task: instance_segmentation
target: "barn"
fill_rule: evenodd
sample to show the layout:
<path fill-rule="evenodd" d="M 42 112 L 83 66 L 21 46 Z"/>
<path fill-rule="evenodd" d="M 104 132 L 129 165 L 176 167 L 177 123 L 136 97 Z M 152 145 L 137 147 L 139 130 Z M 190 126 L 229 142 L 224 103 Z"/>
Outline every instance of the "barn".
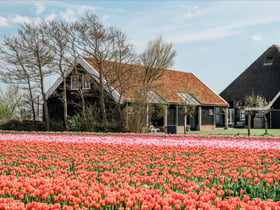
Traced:
<path fill-rule="evenodd" d="M 219 95 L 224 98 L 228 102 L 230 106 L 229 111 L 229 123 L 234 126 L 238 126 L 243 124 L 247 124 L 246 115 L 243 105 L 245 97 L 252 95 L 258 95 L 264 97 L 268 103 L 266 110 L 270 110 L 266 114 L 268 122 L 270 128 L 280 128 L 280 46 L 276 45 L 272 45 L 243 72 L 227 87 Z M 262 114 L 256 114 L 253 118 L 253 127 L 258 128 L 264 127 L 264 122 Z"/>
<path fill-rule="evenodd" d="M 186 122 L 192 130 L 211 130 L 220 127 L 227 127 L 227 113 L 228 103 L 222 98 L 209 88 L 192 73 L 172 70 L 163 70 L 161 77 L 158 78 L 153 88 L 147 94 L 147 109 L 154 105 L 161 105 L 164 109 L 164 114 L 160 117 L 155 117 L 147 116 L 147 125 L 151 124 L 163 131 L 169 128 L 175 133 L 184 131 Z M 110 109 L 108 116 L 108 120 L 119 118 L 114 113 L 114 104 L 119 103 L 122 109 L 126 110 L 127 125 L 129 125 L 130 114 L 134 111 L 131 108 L 136 99 L 134 93 L 141 91 L 137 83 L 137 78 L 131 74 L 132 70 L 138 72 L 139 78 L 144 70 L 143 66 L 131 64 L 118 63 L 110 61 L 103 61 L 103 71 L 111 77 L 103 77 L 103 86 L 105 90 L 105 102 L 106 108 Z M 98 103 L 98 84 L 100 84 L 100 76 L 96 62 L 93 58 L 83 57 L 77 59 L 77 68 L 70 69 L 65 75 L 67 87 L 67 107 L 69 116 L 73 116 L 81 107 L 81 98 L 77 93 L 82 91 L 84 102 L 87 106 Z M 63 79 L 61 76 L 50 88 L 47 92 L 47 101 L 49 109 L 49 114 L 51 122 L 63 122 L 63 104 L 61 99 L 63 83 Z M 184 105 L 186 106 L 190 105 L 195 106 L 195 111 L 192 116 L 185 120 L 185 116 L 182 111 Z M 129 88 L 124 89 L 121 84 L 125 83 Z M 116 71 L 121 71 L 121 73 L 116 74 Z"/>

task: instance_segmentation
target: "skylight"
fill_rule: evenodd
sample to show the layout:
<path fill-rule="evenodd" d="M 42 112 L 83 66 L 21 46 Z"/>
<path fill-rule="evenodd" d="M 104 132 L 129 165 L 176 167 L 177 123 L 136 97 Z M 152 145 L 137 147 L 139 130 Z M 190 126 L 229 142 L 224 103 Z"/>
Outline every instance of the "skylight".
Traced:
<path fill-rule="evenodd" d="M 183 99 L 186 103 L 188 105 L 194 105 L 196 106 L 201 104 L 194 98 L 194 97 L 187 93 L 177 93 L 177 95 Z"/>
<path fill-rule="evenodd" d="M 264 62 L 264 66 L 268 66 L 273 64 L 273 62 L 274 58 L 270 56 L 268 58 L 267 56 Z"/>

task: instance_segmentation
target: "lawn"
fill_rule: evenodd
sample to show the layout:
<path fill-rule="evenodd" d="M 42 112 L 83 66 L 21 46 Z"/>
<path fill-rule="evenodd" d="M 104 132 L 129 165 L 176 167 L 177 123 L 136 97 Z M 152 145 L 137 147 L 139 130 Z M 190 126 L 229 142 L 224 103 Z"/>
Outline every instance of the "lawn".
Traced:
<path fill-rule="evenodd" d="M 202 131 L 193 131 L 187 132 L 187 134 L 191 134 L 208 135 L 248 135 L 248 129 L 242 129 L 230 128 L 227 130 L 221 129 Z M 251 135 L 256 136 L 264 136 L 265 130 L 263 129 L 251 129 Z M 280 136 L 280 129 L 268 129 L 268 135 L 266 136 Z"/>

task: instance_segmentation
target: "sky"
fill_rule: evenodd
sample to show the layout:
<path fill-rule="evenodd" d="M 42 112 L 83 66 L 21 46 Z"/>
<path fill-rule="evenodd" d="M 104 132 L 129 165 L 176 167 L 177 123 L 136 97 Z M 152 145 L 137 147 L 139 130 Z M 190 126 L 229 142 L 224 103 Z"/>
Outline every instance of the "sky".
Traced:
<path fill-rule="evenodd" d="M 171 43 L 177 52 L 172 69 L 187 72 L 191 72 L 195 75 L 210 88 L 218 94 L 223 90 L 267 49 L 274 44 L 280 44 L 280 1 L 243 0 L 231 1 L 208 1 L 198 0 L 194 1 L 174 0 L 104 0 L 54 1 L 50 0 L 40 1 L 10 1 L 0 0 L 0 44 L 4 37 L 15 36 L 20 24 L 27 23 L 35 24 L 40 19 L 53 20 L 63 19 L 67 21 L 74 21 L 84 14 L 89 10 L 93 11 L 102 21 L 104 25 L 116 27 L 126 34 L 137 53 L 143 52 L 147 46 L 147 42 L 161 36 L 164 41 Z M 48 87 L 55 81 L 48 81 Z M 0 83 L 1 88 L 5 87 Z"/>

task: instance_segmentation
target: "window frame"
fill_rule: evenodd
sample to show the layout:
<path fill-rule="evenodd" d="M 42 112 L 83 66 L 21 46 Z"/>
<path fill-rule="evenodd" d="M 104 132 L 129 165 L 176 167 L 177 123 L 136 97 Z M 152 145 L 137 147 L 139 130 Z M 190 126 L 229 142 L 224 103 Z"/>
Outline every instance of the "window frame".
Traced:
<path fill-rule="evenodd" d="M 269 66 L 273 64 L 274 60 L 274 57 L 272 56 L 267 56 L 264 61 L 263 65 L 265 66 Z"/>
<path fill-rule="evenodd" d="M 88 77 L 85 76 L 87 75 L 83 75 L 82 79 L 83 83 L 82 88 L 85 89 L 91 89 L 91 85 L 90 78 Z"/>
<path fill-rule="evenodd" d="M 240 121 L 245 121 L 246 119 L 246 114 L 245 109 L 240 109 Z"/>
<path fill-rule="evenodd" d="M 72 75 L 71 78 L 71 90 L 78 90 L 80 86 L 80 84 L 79 77 L 76 75 Z M 74 87 L 73 83 L 74 85 L 74 78 L 77 79 L 75 86 L 76 87 Z"/>

